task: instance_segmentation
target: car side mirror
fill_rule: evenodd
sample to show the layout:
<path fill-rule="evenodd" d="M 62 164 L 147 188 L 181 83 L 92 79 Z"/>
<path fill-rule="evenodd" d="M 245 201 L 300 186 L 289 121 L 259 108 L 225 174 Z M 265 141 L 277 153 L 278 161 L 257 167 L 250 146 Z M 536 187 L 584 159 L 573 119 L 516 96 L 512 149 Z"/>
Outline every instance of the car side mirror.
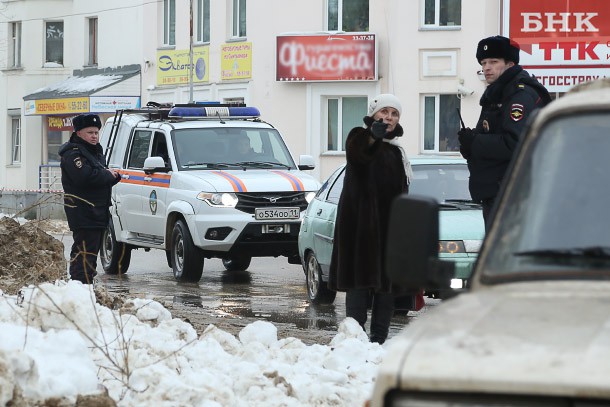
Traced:
<path fill-rule="evenodd" d="M 315 162 L 312 156 L 310 155 L 300 155 L 299 160 L 299 164 L 298 166 L 299 170 L 311 170 L 315 169 Z"/>
<path fill-rule="evenodd" d="M 163 172 L 168 173 L 171 169 L 166 166 L 163 158 L 159 156 L 154 156 L 150 157 L 147 157 L 144 162 L 144 173 L 149 174 L 156 172 Z"/>
<path fill-rule="evenodd" d="M 450 288 L 450 283 L 454 273 L 454 262 L 438 260 L 439 246 L 439 203 L 432 198 L 402 194 L 393 201 L 391 207 L 386 254 L 386 273 L 392 282 L 402 288 L 414 291 L 425 290 L 446 290 Z"/>

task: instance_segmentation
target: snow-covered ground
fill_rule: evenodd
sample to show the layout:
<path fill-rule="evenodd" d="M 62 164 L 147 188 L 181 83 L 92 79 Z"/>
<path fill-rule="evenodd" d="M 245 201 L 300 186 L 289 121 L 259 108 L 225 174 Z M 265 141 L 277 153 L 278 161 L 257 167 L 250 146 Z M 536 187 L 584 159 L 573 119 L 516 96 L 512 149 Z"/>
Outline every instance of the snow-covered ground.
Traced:
<path fill-rule="evenodd" d="M 57 397 L 75 400 L 77 395 L 97 394 L 106 389 L 119 406 L 324 406 L 361 406 L 371 394 L 375 376 L 389 341 L 383 346 L 369 342 L 367 336 L 353 319 L 348 318 L 341 323 L 337 334 L 329 345 L 306 345 L 294 337 L 278 340 L 275 325 L 260 320 L 247 326 L 236 337 L 211 325 L 199 338 L 191 325 L 178 319 L 172 319 L 170 312 L 156 301 L 138 299 L 129 300 L 120 313 L 95 303 L 93 288 L 74 281 L 60 282 L 22 289 L 18 296 L 0 295 L 0 405 L 5 405 L 13 396 L 14 387 L 19 385 L 25 397 L 35 400 Z"/>

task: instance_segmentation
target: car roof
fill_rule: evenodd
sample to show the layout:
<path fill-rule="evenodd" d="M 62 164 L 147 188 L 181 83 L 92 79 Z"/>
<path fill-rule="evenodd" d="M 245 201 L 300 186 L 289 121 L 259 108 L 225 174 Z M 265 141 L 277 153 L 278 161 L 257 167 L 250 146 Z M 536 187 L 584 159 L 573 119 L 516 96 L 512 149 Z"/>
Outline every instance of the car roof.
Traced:
<path fill-rule="evenodd" d="M 468 162 L 460 156 L 454 155 L 445 155 L 423 154 L 421 155 L 408 156 L 409 160 L 412 165 L 440 164 L 465 164 Z M 343 163 L 334 170 L 345 167 L 346 163 Z"/>
<path fill-rule="evenodd" d="M 466 160 L 460 156 L 456 155 L 421 155 L 407 156 L 412 165 L 438 164 L 466 164 Z"/>
<path fill-rule="evenodd" d="M 526 139 L 532 136 L 537 137 L 541 133 L 540 128 L 548 122 L 553 119 L 570 115 L 577 115 L 594 111 L 606 113 L 610 108 L 610 78 L 604 78 L 593 81 L 582 83 L 573 87 L 562 97 L 553 101 L 549 104 L 541 109 L 526 134 Z"/>
<path fill-rule="evenodd" d="M 166 122 L 176 129 L 208 128 L 221 127 L 228 127 L 243 128 L 270 129 L 273 127 L 265 122 L 259 121 L 227 119 L 222 121 L 213 119 L 211 120 L 199 120 Z"/>

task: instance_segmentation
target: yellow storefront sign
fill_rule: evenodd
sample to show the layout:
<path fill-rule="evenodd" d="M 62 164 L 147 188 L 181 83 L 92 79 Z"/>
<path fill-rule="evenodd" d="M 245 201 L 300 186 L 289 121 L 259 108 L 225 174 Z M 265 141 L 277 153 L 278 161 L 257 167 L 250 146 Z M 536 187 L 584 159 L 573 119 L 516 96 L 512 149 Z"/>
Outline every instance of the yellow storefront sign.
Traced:
<path fill-rule="evenodd" d="M 190 59 L 189 50 L 159 50 L 157 53 L 157 85 L 165 85 L 188 84 L 190 74 Z M 193 51 L 193 59 L 192 82 L 196 83 L 209 82 L 209 47 L 206 46 Z"/>
<path fill-rule="evenodd" d="M 58 114 L 82 113 L 89 112 L 89 97 L 80 97 L 78 98 L 46 99 L 35 100 L 35 114 L 43 115 Z"/>
<path fill-rule="evenodd" d="M 221 46 L 221 80 L 242 79 L 247 79 L 252 77 L 252 42 L 240 42 L 238 43 L 226 43 Z"/>

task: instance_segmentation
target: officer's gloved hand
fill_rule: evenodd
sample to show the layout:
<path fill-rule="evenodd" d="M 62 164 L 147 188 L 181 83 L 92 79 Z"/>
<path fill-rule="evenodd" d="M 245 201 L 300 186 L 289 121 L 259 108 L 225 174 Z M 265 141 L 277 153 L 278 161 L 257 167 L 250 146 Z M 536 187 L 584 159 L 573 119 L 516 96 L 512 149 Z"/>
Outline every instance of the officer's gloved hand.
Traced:
<path fill-rule="evenodd" d="M 374 122 L 371 126 L 371 130 L 374 139 L 383 139 L 386 134 L 387 130 L 388 124 L 383 122 L 383 119 L 379 119 L 379 120 Z"/>
<path fill-rule="evenodd" d="M 473 129 L 469 128 L 463 128 L 458 131 L 458 139 L 460 143 L 460 151 L 464 150 L 468 153 L 466 154 L 470 156 L 470 152 L 474 138 L 475 138 L 476 134 Z"/>

